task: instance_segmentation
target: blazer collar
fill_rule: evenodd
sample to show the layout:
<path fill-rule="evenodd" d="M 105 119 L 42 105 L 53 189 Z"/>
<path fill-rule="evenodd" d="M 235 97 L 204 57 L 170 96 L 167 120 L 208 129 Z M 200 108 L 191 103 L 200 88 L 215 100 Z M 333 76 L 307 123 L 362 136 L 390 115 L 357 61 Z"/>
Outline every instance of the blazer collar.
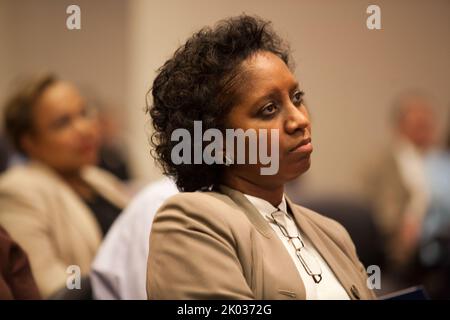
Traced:
<path fill-rule="evenodd" d="M 335 243 L 306 217 L 299 207 L 294 205 L 292 201 L 286 196 L 287 207 L 292 213 L 296 222 L 300 229 L 310 240 L 314 245 L 319 254 L 322 256 L 336 276 L 338 280 L 352 299 L 354 295 L 352 289 L 354 286 L 346 271 L 345 264 L 346 258 L 339 250 Z M 274 234 L 273 230 L 268 223 L 262 216 L 248 199 L 241 192 L 228 187 L 224 185 L 220 185 L 219 190 L 230 197 L 239 207 L 241 207 L 248 218 L 262 235 L 270 239 Z"/>
<path fill-rule="evenodd" d="M 111 185 L 111 181 L 106 180 L 99 175 L 93 166 L 86 166 L 81 169 L 81 178 L 96 192 L 105 198 L 114 205 L 120 209 L 123 209 L 127 204 L 129 200 L 127 195 L 123 194 L 117 189 L 115 185 Z M 64 189 L 69 193 L 71 193 L 78 198 L 80 198 L 70 186 L 51 168 L 45 164 L 37 160 L 30 160 L 29 165 L 37 169 L 38 171 L 45 172 L 46 176 L 50 178 L 59 185 L 59 188 Z"/>
<path fill-rule="evenodd" d="M 283 272 L 283 278 L 291 279 L 289 282 L 289 288 L 279 288 L 278 292 L 291 298 L 306 298 L 306 290 L 303 281 L 299 275 L 295 265 L 289 254 L 285 249 L 281 241 L 277 237 L 274 231 L 264 217 L 259 213 L 254 205 L 246 198 L 244 194 L 239 191 L 235 190 L 223 185 L 219 185 L 219 191 L 229 197 L 239 208 L 243 212 L 258 231 L 261 234 L 272 243 L 271 248 L 277 248 L 275 250 L 278 254 L 280 261 L 285 261 Z"/>
<path fill-rule="evenodd" d="M 310 220 L 304 213 L 302 213 L 299 207 L 294 205 L 288 197 L 285 198 L 291 211 L 301 231 L 309 238 L 310 242 L 314 244 L 315 248 L 327 263 L 330 268 L 349 296 L 353 299 L 355 294 L 352 292 L 354 285 L 346 270 L 347 257 L 341 251 L 337 245 L 321 230 L 314 224 Z"/>
<path fill-rule="evenodd" d="M 35 160 L 29 162 L 29 165 L 37 172 L 41 172 L 56 186 L 52 189 L 58 192 L 57 198 L 60 197 L 61 201 L 65 206 L 68 206 L 72 209 L 68 211 L 62 210 L 61 215 L 68 216 L 74 215 L 75 217 L 70 218 L 77 231 L 86 242 L 92 254 L 94 256 L 102 240 L 101 231 L 100 227 L 92 212 L 85 203 L 65 181 L 52 169 L 43 163 Z"/>
<path fill-rule="evenodd" d="M 224 185 L 220 185 L 219 190 L 223 193 L 227 195 L 240 207 L 241 207 L 248 218 L 260 233 L 267 238 L 271 238 L 273 234 L 273 230 L 268 223 L 264 218 L 257 210 L 253 204 L 246 198 L 242 192 L 235 190 Z"/>

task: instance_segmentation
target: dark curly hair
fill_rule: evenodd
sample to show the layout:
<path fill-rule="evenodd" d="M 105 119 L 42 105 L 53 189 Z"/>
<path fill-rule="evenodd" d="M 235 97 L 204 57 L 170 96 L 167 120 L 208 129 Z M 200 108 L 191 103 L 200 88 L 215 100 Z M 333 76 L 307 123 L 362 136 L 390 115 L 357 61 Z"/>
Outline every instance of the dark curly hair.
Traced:
<path fill-rule="evenodd" d="M 154 132 L 151 137 L 152 155 L 161 166 L 165 175 L 173 177 L 180 191 L 206 190 L 220 183 L 223 168 L 218 164 L 185 164 L 175 165 L 171 159 L 171 151 L 178 142 L 171 140 L 172 132 L 178 128 L 186 128 L 193 135 L 194 121 L 202 121 L 202 127 L 204 131 L 210 128 L 215 128 L 224 131 L 224 118 L 239 99 L 238 89 L 245 81 L 242 62 L 257 52 L 266 51 L 275 54 L 291 68 L 289 48 L 273 30 L 269 22 L 255 16 L 242 15 L 221 21 L 213 28 L 205 27 L 190 37 L 159 70 L 152 87 L 147 96 L 147 110 L 151 116 Z M 154 103 L 148 103 L 151 92 Z"/>

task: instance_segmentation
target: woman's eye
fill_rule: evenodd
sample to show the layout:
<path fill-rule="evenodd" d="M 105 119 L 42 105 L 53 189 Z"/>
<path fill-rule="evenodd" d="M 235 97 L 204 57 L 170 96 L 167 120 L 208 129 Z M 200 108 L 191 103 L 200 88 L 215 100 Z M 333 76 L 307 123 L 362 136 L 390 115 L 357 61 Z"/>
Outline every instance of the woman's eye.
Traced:
<path fill-rule="evenodd" d="M 52 122 L 51 127 L 56 130 L 61 129 L 69 125 L 71 121 L 70 117 L 68 116 L 63 116 L 59 118 Z"/>
<path fill-rule="evenodd" d="M 96 112 L 97 110 L 95 108 L 87 106 L 88 107 L 84 107 L 80 112 L 80 116 L 84 118 L 94 118 L 96 116 Z"/>
<path fill-rule="evenodd" d="M 296 91 L 293 96 L 292 100 L 293 100 L 294 105 L 299 106 L 302 104 L 303 100 L 304 92 L 302 91 Z"/>
<path fill-rule="evenodd" d="M 89 120 L 93 118 L 94 118 L 95 114 L 94 110 L 92 109 L 84 109 L 80 112 L 80 116 L 84 119 L 88 119 Z"/>
<path fill-rule="evenodd" d="M 277 108 L 275 104 L 271 103 L 262 108 L 261 115 L 266 116 L 270 116 L 274 114 L 277 110 Z"/>

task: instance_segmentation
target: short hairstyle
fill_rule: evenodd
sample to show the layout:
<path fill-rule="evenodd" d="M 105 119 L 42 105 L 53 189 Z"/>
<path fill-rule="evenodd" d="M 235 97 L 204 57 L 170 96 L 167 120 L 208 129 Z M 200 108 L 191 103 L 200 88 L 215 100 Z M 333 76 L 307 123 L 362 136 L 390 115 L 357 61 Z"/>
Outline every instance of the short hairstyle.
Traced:
<path fill-rule="evenodd" d="M 152 87 L 147 96 L 147 110 L 151 116 L 154 132 L 151 137 L 152 155 L 162 168 L 164 173 L 174 179 L 180 191 L 206 190 L 220 183 L 223 167 L 218 164 L 185 164 L 175 165 L 171 159 L 171 151 L 178 142 L 171 141 L 171 133 L 178 128 L 187 129 L 193 137 L 193 121 L 202 121 L 203 130 L 214 128 L 224 131 L 224 118 L 239 99 L 238 88 L 243 86 L 245 82 L 242 62 L 258 52 L 271 52 L 284 61 L 288 67 L 292 67 L 288 45 L 274 32 L 269 22 L 257 17 L 245 14 L 220 21 L 214 28 L 206 27 L 191 36 L 158 71 Z M 154 102 L 149 103 L 150 91 Z"/>
<path fill-rule="evenodd" d="M 14 147 L 20 152 L 25 153 L 21 145 L 21 139 L 23 135 L 32 131 L 34 127 L 33 114 L 33 107 L 46 89 L 58 81 L 58 80 L 53 74 L 45 74 L 43 75 L 35 76 L 22 83 L 17 91 L 7 102 L 4 109 L 4 125 L 6 134 L 11 141 Z"/>
<path fill-rule="evenodd" d="M 425 92 L 421 90 L 416 88 L 412 88 L 405 91 L 397 95 L 394 100 L 392 104 L 391 113 L 391 119 L 394 126 L 398 126 L 404 119 L 408 112 L 409 105 L 407 104 L 413 100 L 419 100 L 427 103 L 431 102 L 432 97 Z"/>

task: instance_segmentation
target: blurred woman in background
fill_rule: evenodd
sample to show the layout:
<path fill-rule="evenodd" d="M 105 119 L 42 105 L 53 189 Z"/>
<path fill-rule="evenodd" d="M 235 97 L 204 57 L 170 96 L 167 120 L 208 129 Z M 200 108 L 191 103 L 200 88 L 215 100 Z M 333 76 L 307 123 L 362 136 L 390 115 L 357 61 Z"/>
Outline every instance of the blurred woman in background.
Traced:
<path fill-rule="evenodd" d="M 92 261 L 103 237 L 128 200 L 118 180 L 109 174 L 93 166 L 97 162 L 98 142 L 98 135 L 95 117 L 75 87 L 50 75 L 45 76 L 27 82 L 8 102 L 4 110 L 5 130 L 17 150 L 24 154 L 28 160 L 25 164 L 11 168 L 0 179 L 0 223 L 23 248 L 29 256 L 33 273 L 42 296 L 49 297 L 59 289 L 64 287 L 69 276 L 78 275 L 65 273 L 69 266 L 76 265 L 82 276 L 87 275 Z"/>

